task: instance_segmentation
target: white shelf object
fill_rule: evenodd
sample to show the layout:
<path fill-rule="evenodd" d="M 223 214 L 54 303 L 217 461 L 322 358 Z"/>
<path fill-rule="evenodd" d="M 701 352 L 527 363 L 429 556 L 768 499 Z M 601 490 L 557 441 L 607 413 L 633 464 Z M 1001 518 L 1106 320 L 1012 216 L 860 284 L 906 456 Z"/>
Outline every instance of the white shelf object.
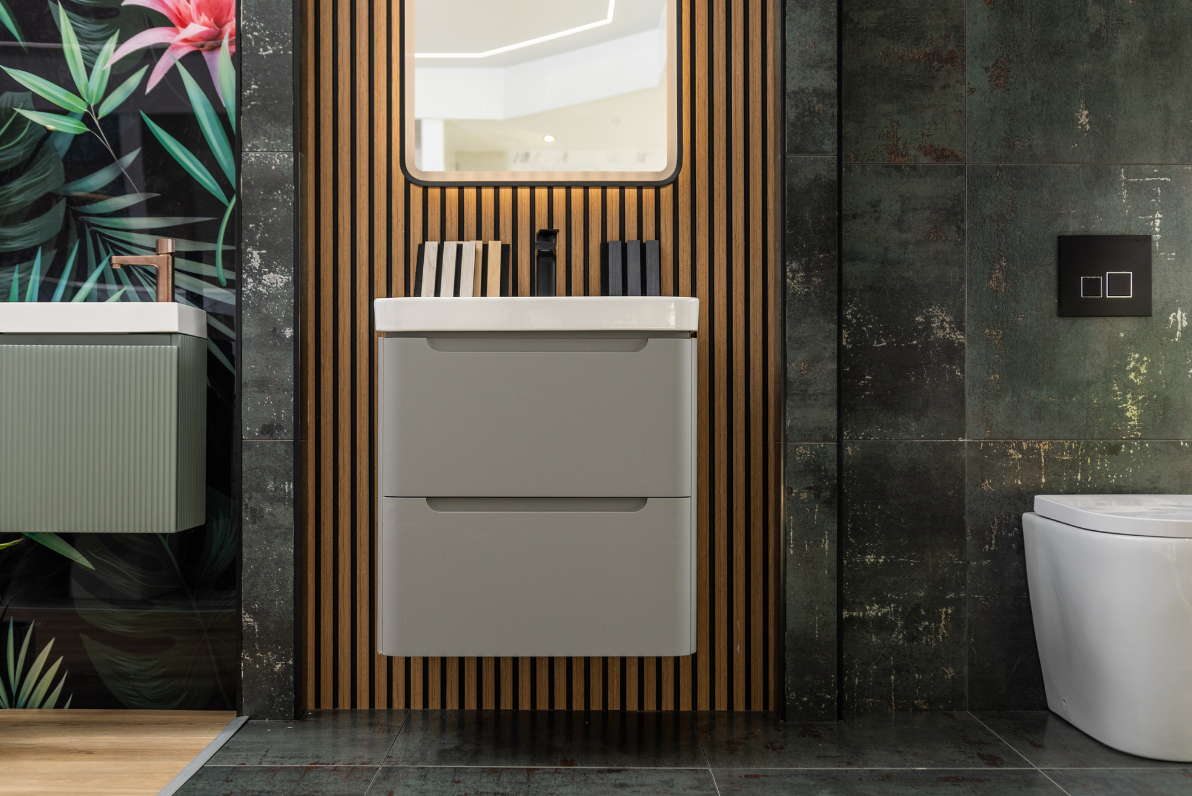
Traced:
<path fill-rule="evenodd" d="M 0 334 L 124 334 L 157 333 L 180 334 L 202 338 L 207 338 L 206 313 L 200 309 L 172 302 L 115 302 L 111 303 L 69 302 L 32 302 L 28 303 L 6 303 L 0 306 Z"/>
<path fill-rule="evenodd" d="M 422 332 L 427 333 L 451 331 L 495 332 L 556 331 L 607 331 L 696 332 L 699 318 L 698 298 L 648 297 L 532 297 L 394 298 L 375 300 L 375 327 L 378 332 Z"/>

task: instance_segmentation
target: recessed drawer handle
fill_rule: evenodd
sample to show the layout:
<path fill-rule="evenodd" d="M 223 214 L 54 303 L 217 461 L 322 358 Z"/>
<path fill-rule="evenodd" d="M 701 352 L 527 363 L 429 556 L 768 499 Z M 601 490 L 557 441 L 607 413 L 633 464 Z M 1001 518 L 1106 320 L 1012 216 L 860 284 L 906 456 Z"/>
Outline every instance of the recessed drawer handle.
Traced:
<path fill-rule="evenodd" d="M 436 497 L 425 499 L 428 507 L 434 512 L 582 512 L 589 513 L 612 512 L 638 512 L 647 505 L 647 498 L 607 498 L 585 497 L 576 498 L 550 497 Z"/>
<path fill-rule="evenodd" d="M 484 352 L 533 352 L 537 353 L 560 352 L 599 352 L 630 353 L 642 351 L 648 343 L 648 338 L 590 337 L 559 338 L 551 337 L 432 337 L 426 338 L 428 346 L 434 351 L 441 352 L 479 353 Z"/>

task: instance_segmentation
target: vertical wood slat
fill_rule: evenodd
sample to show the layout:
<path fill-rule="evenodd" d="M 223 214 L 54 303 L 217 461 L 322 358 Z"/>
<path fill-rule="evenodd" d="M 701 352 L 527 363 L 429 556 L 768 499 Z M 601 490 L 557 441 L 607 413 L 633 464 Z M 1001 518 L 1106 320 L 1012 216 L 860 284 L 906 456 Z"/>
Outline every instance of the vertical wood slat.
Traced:
<path fill-rule="evenodd" d="M 776 257 L 774 161 L 779 121 L 774 113 L 773 9 L 757 0 L 682 1 L 681 123 L 685 162 L 675 183 L 662 187 L 422 187 L 406 183 L 399 167 L 398 131 L 400 87 L 397 8 L 378 0 L 302 0 L 310 27 L 302 31 L 303 265 L 301 380 L 302 533 L 301 702 L 308 707 L 468 707 L 610 709 L 764 709 L 775 706 L 780 691 L 777 628 L 781 548 L 777 484 L 781 368 L 773 362 L 776 328 L 772 310 L 780 283 Z M 558 295 L 599 295 L 602 240 L 658 239 L 662 253 L 662 293 L 700 297 L 698 446 L 697 655 L 682 658 L 502 659 L 389 659 L 375 654 L 375 360 L 369 305 L 374 296 L 405 295 L 417 246 L 424 240 L 501 240 L 510 244 L 517 294 L 530 294 L 534 231 L 548 223 L 560 231 L 556 280 Z"/>

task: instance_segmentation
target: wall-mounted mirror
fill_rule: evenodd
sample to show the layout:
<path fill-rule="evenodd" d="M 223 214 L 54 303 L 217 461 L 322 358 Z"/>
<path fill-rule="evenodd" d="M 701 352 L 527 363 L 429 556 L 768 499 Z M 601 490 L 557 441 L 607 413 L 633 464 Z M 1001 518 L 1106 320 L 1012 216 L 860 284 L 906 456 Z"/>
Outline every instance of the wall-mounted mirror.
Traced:
<path fill-rule="evenodd" d="M 678 69 L 678 0 L 404 0 L 402 164 L 408 176 L 417 182 L 459 184 L 576 183 L 659 184 L 674 179 L 680 161 Z"/>

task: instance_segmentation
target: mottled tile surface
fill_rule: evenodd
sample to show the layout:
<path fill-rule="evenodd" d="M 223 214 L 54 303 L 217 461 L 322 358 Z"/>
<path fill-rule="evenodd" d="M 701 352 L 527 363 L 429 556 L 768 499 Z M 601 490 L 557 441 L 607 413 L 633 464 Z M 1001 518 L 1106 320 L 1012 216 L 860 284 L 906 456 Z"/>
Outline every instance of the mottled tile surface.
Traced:
<path fill-rule="evenodd" d="M 409 712 L 404 710 L 346 711 L 310 711 L 302 721 L 248 721 L 209 762 L 213 766 L 347 766 L 380 765 L 384 760 Z"/>
<path fill-rule="evenodd" d="M 686 767 L 703 765 L 702 755 L 688 716 L 672 712 L 584 713 L 580 712 L 490 711 L 432 711 L 413 711 L 385 762 L 390 765 L 583 767 Z"/>
<path fill-rule="evenodd" d="M 837 716 L 837 468 L 837 446 L 830 444 L 787 444 L 786 449 L 785 495 L 786 513 L 786 692 L 788 720 L 811 721 L 834 721 Z"/>
<path fill-rule="evenodd" d="M 295 6 L 292 0 L 241 0 L 240 39 L 246 51 L 258 54 L 287 54 L 293 52 L 294 40 L 294 14 Z"/>
<path fill-rule="evenodd" d="M 967 794 L 973 796 L 1063 796 L 1063 791 L 1040 772 L 1031 770 L 965 769 L 961 768 L 913 771 L 881 769 L 857 770 L 838 769 L 817 771 L 764 769 L 731 771 L 719 770 L 714 772 L 720 793 L 747 796 L 778 796 L 782 794 L 804 794 L 808 796 L 896 796 L 925 793 Z"/>
<path fill-rule="evenodd" d="M 837 4 L 831 0 L 787 0 L 785 38 L 786 154 L 835 156 L 837 143 L 838 102 L 837 91 Z"/>
<path fill-rule="evenodd" d="M 242 597 L 242 665 L 243 713 L 258 719 L 288 720 L 294 718 L 296 688 L 294 603 L 295 599 L 294 562 L 296 553 L 295 520 L 297 506 L 295 446 L 294 441 L 245 441 L 242 445 Z"/>
<path fill-rule="evenodd" d="M 242 286 L 241 335 L 242 422 L 243 436 L 248 439 L 294 439 L 297 389 L 295 374 L 295 352 L 297 344 L 297 315 L 295 275 L 297 271 L 294 216 L 293 155 L 285 153 L 247 153 L 243 156 L 244 246 Z"/>
<path fill-rule="evenodd" d="M 968 77 L 972 93 L 968 100 L 970 160 L 984 162 L 1044 163 L 1073 162 L 1146 163 L 1192 162 L 1192 79 L 1192 8 L 1184 3 L 1149 3 L 1130 0 L 988 0 L 968 3 Z"/>
<path fill-rule="evenodd" d="M 1186 253 L 1192 249 L 1192 167 L 1048 166 L 1018 167 L 974 166 L 969 169 L 970 243 L 968 307 L 968 437 L 974 439 L 1192 438 L 1192 338 L 1186 321 L 1192 306 L 1192 269 L 1187 268 Z M 1058 318 L 1056 282 L 1057 235 L 1080 234 L 1153 234 L 1154 317 L 1106 318 Z"/>
<path fill-rule="evenodd" d="M 1138 757 L 1114 749 L 1099 742 L 1056 715 L 1048 711 L 978 713 L 974 716 L 1038 768 L 1192 768 L 1192 763 L 1178 764 Z"/>
<path fill-rule="evenodd" d="M 847 505 L 843 557 L 844 674 L 843 693 L 845 710 L 956 710 L 965 708 L 964 636 L 965 632 L 965 467 L 964 442 L 867 441 L 845 443 L 843 493 Z"/>
<path fill-rule="evenodd" d="M 846 166 L 843 176 L 843 339 L 841 387 L 845 439 L 960 439 L 964 436 L 965 364 L 965 168 L 961 166 Z"/>
<path fill-rule="evenodd" d="M 1047 773 L 1070 794 L 1082 796 L 1124 796 L 1128 794 L 1148 794 L 1152 796 L 1186 796 L 1192 792 L 1192 772 L 1186 769 L 1170 770 L 1093 769 L 1089 770 L 1054 770 Z"/>
<path fill-rule="evenodd" d="M 241 126 L 241 144 L 243 152 L 292 152 L 294 148 L 294 99 L 295 83 L 293 71 L 293 56 L 288 53 L 263 54 L 246 52 L 241 54 L 242 75 L 241 98 L 242 113 Z"/>
<path fill-rule="evenodd" d="M 932 163 L 964 161 L 965 154 L 965 0 L 888 0 L 879 4 L 865 0 L 843 0 L 842 95 L 843 154 L 845 162 L 896 163 Z"/>
<path fill-rule="evenodd" d="M 1035 494 L 1100 493 L 1153 493 L 1186 494 L 1192 491 L 1192 443 L 1176 441 L 1004 441 L 968 443 L 967 492 L 968 624 L 969 628 L 968 705 L 970 710 L 1043 710 L 1046 706 L 1030 607 L 1023 550 L 1021 514 L 1032 510 Z"/>
<path fill-rule="evenodd" d="M 727 768 L 745 769 L 778 768 L 970 768 L 983 769 L 1030 768 L 1028 763 L 966 712 L 919 712 L 915 713 L 871 713 L 845 714 L 843 722 L 807 723 L 781 722 L 768 713 L 697 714 L 696 723 L 710 764 L 715 772 Z"/>
<path fill-rule="evenodd" d="M 377 766 L 297 766 L 275 767 L 254 766 L 248 767 L 206 766 L 201 769 L 177 792 L 179 796 L 277 796 L 282 793 L 297 796 L 365 796 L 379 770 Z"/>
<path fill-rule="evenodd" d="M 792 442 L 833 442 L 837 433 L 837 333 L 836 329 L 838 286 L 837 170 L 834 157 L 787 157 L 786 163 L 785 273 L 786 300 L 786 440 Z"/>
<path fill-rule="evenodd" d="M 439 767 L 395 767 L 385 766 L 368 794 L 375 796 L 414 794 L 421 796 L 475 796 L 491 794 L 505 796 L 612 796 L 657 796 L 682 795 L 716 796 L 716 789 L 708 769 L 630 769 L 469 767 L 465 768 Z"/>

